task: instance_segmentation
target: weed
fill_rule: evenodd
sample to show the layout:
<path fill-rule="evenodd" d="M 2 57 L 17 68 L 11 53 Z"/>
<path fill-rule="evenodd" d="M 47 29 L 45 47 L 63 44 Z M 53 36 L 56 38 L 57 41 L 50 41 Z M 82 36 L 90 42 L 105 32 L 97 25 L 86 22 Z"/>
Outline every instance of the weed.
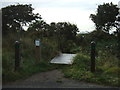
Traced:
<path fill-rule="evenodd" d="M 65 67 L 62 69 L 65 76 L 65 77 L 70 78 L 76 79 L 77 80 L 81 80 L 89 82 L 101 84 L 115 86 L 119 86 L 118 83 L 118 79 L 119 81 L 118 76 L 119 74 L 118 73 L 120 72 L 120 68 L 115 66 L 113 62 L 113 66 L 109 61 L 110 60 L 103 61 L 105 60 L 101 61 L 98 61 L 102 58 L 99 58 L 99 60 L 96 60 L 97 65 L 96 68 L 96 73 L 91 73 L 90 70 L 90 60 L 89 56 L 79 53 L 75 56 L 77 57 L 74 57 L 74 61 L 73 65 L 66 67 Z M 102 63 L 103 63 L 103 65 L 99 64 Z M 113 59 L 116 60 L 118 59 Z M 115 60 L 114 62 L 116 62 Z M 110 67 L 111 65 L 111 69 Z"/>

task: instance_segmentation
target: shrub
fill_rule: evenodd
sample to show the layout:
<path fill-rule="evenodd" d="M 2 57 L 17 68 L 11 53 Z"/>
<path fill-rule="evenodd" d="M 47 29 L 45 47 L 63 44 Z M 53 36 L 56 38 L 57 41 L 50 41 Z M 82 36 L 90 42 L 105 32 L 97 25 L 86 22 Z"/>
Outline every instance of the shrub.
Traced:
<path fill-rule="evenodd" d="M 54 40 L 46 38 L 43 38 L 41 42 L 42 43 L 41 46 L 41 55 L 42 57 L 39 63 L 36 64 L 35 51 L 35 49 L 34 40 L 26 35 L 27 36 L 22 37 L 21 43 L 20 46 L 20 53 L 22 57 L 21 60 L 20 66 L 20 70 L 16 72 L 14 72 L 15 57 L 14 54 L 15 51 L 14 46 L 15 38 L 17 38 L 17 36 L 13 34 L 10 34 L 10 37 L 5 37 L 2 39 L 9 41 L 7 42 L 3 41 L 3 46 L 5 46 L 1 49 L 3 49 L 2 58 L 2 64 L 3 68 L 2 66 L 3 71 L 2 72 L 3 78 L 3 82 L 15 81 L 16 80 L 21 78 L 25 78 L 29 76 L 38 72 L 41 72 L 46 71 L 51 69 L 55 69 L 57 66 L 50 65 L 49 60 L 58 54 L 59 54 L 59 52 L 57 48 L 57 45 Z"/>
<path fill-rule="evenodd" d="M 120 68 L 118 67 L 112 67 L 108 69 L 103 73 L 106 74 L 114 76 L 117 76 L 117 78 L 119 74 L 120 76 Z"/>
<path fill-rule="evenodd" d="M 90 66 L 89 63 L 89 57 L 85 55 L 79 53 L 75 56 L 77 57 L 74 57 L 74 61 L 72 66 L 65 67 L 63 70 L 63 71 L 65 75 L 65 77 L 70 77 L 74 79 L 82 80 L 86 78 L 88 78 L 92 76 L 88 71 Z"/>
<path fill-rule="evenodd" d="M 74 63 L 73 64 L 77 66 L 82 68 L 86 68 L 89 69 L 90 64 L 90 60 L 89 56 L 84 55 L 84 54 L 79 53 L 75 56 L 77 57 L 74 57 Z"/>
<path fill-rule="evenodd" d="M 10 70 L 10 71 L 13 70 L 14 66 L 14 53 L 12 52 L 4 52 L 3 50 L 2 59 L 2 67 L 3 69 Z"/>
<path fill-rule="evenodd" d="M 116 64 L 115 66 L 114 62 L 116 62 L 116 61 L 106 60 L 104 62 L 105 57 L 104 59 L 100 57 L 96 59 L 96 71 L 95 73 L 91 73 L 90 70 L 90 57 L 86 55 L 79 53 L 74 57 L 74 61 L 73 65 L 69 66 L 64 68 L 63 70 L 65 77 L 72 78 L 77 80 L 81 80 L 89 82 L 101 84 L 115 86 L 119 86 L 119 83 L 118 83 L 120 79 L 119 78 L 120 69 Z M 116 60 L 118 59 L 113 59 L 112 57 L 112 60 Z M 112 64 L 113 63 L 113 66 Z"/>
<path fill-rule="evenodd" d="M 58 48 L 58 44 L 53 40 L 47 39 L 49 38 L 45 38 L 42 40 L 41 47 L 41 57 L 45 60 L 49 60 L 59 54 Z"/>

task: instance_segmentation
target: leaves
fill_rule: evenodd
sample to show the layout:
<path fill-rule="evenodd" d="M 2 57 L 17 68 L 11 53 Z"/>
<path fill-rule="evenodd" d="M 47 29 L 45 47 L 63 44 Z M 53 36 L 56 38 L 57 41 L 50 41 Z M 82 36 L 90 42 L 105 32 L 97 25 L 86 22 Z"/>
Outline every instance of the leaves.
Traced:
<path fill-rule="evenodd" d="M 33 32 L 33 33 L 32 35 L 38 38 L 42 39 L 44 37 L 52 38 L 50 37 L 56 38 L 56 44 L 57 42 L 59 46 L 57 47 L 63 52 L 68 52 L 72 51 L 70 49 L 74 47 L 75 47 L 76 36 L 78 31 L 78 29 L 76 25 L 74 24 L 72 24 L 68 22 L 69 23 L 65 22 L 60 22 L 56 23 L 52 22 L 51 24 L 48 24 L 42 20 L 40 21 L 41 20 L 37 21 L 31 24 L 28 30 L 29 32 Z"/>
<path fill-rule="evenodd" d="M 6 33 L 10 30 L 11 31 L 17 31 L 15 30 L 20 29 L 20 25 L 23 24 L 21 25 L 26 25 L 26 24 L 36 20 L 39 19 L 41 19 L 41 16 L 38 14 L 34 14 L 33 11 L 34 9 L 30 6 L 33 6 L 31 4 L 27 5 L 28 4 L 22 5 L 24 4 L 19 4 L 15 5 L 12 5 L 2 8 L 2 13 L 3 25 L 3 29 L 2 27 L 3 31 L 3 34 L 8 34 Z"/>
<path fill-rule="evenodd" d="M 109 31 L 114 25 L 115 27 L 115 23 L 116 17 L 118 14 L 118 8 L 116 6 L 118 5 L 114 5 L 111 1 L 111 3 L 103 3 L 103 5 L 98 5 L 97 12 L 96 14 L 91 14 L 90 16 L 91 20 L 95 23 L 97 31 L 98 30 L 102 30 L 108 33 L 109 33 Z"/>

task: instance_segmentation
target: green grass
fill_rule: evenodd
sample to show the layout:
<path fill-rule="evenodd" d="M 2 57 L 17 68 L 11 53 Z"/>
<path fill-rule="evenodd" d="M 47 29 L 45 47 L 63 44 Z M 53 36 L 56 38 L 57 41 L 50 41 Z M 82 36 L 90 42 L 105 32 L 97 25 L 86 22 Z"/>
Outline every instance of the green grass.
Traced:
<path fill-rule="evenodd" d="M 21 56 L 22 56 L 20 63 L 20 67 L 19 71 L 14 71 L 15 60 L 14 49 L 14 43 L 15 41 L 11 35 L 11 37 L 7 38 L 9 37 L 4 38 L 2 52 L 2 76 L 3 76 L 2 78 L 4 83 L 7 82 L 12 82 L 19 79 L 24 79 L 36 73 L 52 70 L 58 68 L 59 65 L 53 65 L 49 63 L 51 59 L 52 58 L 58 54 L 60 52 L 57 50 L 57 46 L 53 40 L 52 43 L 51 43 L 49 39 L 43 39 L 41 45 L 41 59 L 40 61 L 36 63 L 37 60 L 35 58 L 35 49 L 34 40 L 29 37 L 25 36 L 27 37 L 22 38 L 21 44 L 20 47 Z M 9 42 L 4 42 L 7 40 Z M 45 41 L 46 40 L 48 41 Z"/>
<path fill-rule="evenodd" d="M 90 70 L 90 60 L 89 56 L 85 55 L 81 54 L 83 53 L 78 53 L 76 57 L 75 56 L 73 65 L 65 67 L 62 69 L 65 76 L 65 77 L 70 78 L 77 80 L 84 81 L 92 83 L 97 83 L 103 85 L 118 86 L 119 86 L 118 79 L 119 81 L 118 75 L 120 71 L 120 69 L 116 64 L 116 66 L 114 65 L 111 67 L 109 67 L 110 64 L 111 66 L 112 65 L 109 61 L 111 60 L 102 61 L 104 62 L 103 66 L 98 62 L 100 59 L 95 61 L 97 61 L 96 71 L 95 73 L 91 73 Z M 108 66 L 106 64 L 109 62 L 109 64 Z M 106 65 L 106 66 L 105 68 L 104 65 Z"/>
<path fill-rule="evenodd" d="M 118 82 L 120 82 L 120 79 L 117 77 L 120 76 L 120 69 L 118 66 L 118 60 L 116 57 L 116 48 L 114 51 L 115 45 L 109 48 L 105 48 L 106 45 L 110 46 L 115 42 L 101 42 L 97 44 L 96 49 L 98 53 L 96 60 L 96 73 L 91 73 L 90 70 L 90 49 L 90 45 L 82 47 L 83 46 L 76 46 L 72 48 L 71 48 L 70 52 L 76 53 L 77 52 L 81 52 L 77 54 L 78 55 L 74 58 L 74 62 L 73 65 L 62 65 L 50 64 L 49 61 L 55 56 L 59 54 L 58 46 L 59 46 L 53 38 L 43 38 L 41 41 L 41 54 L 42 56 L 40 62 L 36 64 L 35 55 L 35 50 L 34 41 L 31 37 L 25 36 L 24 37 L 21 44 L 22 59 L 21 60 L 21 66 L 20 70 L 15 72 L 14 69 L 14 47 L 15 37 L 17 37 L 12 34 L 11 33 L 9 37 L 3 38 L 3 44 L 2 51 L 3 49 L 2 56 L 2 68 L 3 82 L 11 82 L 20 79 L 24 79 L 34 74 L 41 72 L 49 71 L 55 69 L 62 69 L 63 72 L 65 77 L 70 78 L 76 79 L 77 80 L 84 81 L 101 84 L 105 85 L 118 86 Z M 57 80 L 56 82 L 61 82 L 61 80 Z M 9 42 L 4 42 L 7 41 Z"/>
<path fill-rule="evenodd" d="M 33 51 L 32 53 L 32 49 L 27 49 L 26 51 L 26 49 L 22 51 L 22 57 L 20 63 L 20 68 L 19 70 L 15 72 L 14 69 L 15 60 L 14 57 L 14 52 L 12 51 L 7 52 L 3 50 L 2 59 L 3 68 L 2 69 L 2 75 L 3 83 L 16 81 L 17 80 L 21 79 L 25 79 L 30 76 L 37 73 L 48 71 L 60 68 L 62 66 L 58 65 L 50 64 L 51 57 L 54 57 L 51 55 L 55 55 L 54 54 L 47 56 L 48 54 L 47 55 L 46 53 L 46 58 L 40 58 L 42 59 L 37 63 L 36 62 L 35 56 Z M 45 56 L 45 54 L 41 54 L 43 55 Z"/>
<path fill-rule="evenodd" d="M 3 68 L 3 82 L 12 82 L 19 79 L 24 79 L 34 74 L 47 71 L 52 70 L 58 68 L 58 65 L 54 65 L 49 63 L 48 61 L 44 61 L 42 60 L 37 64 L 33 63 L 34 59 L 30 58 L 32 59 L 27 59 L 25 63 L 24 61 L 23 65 L 22 63 L 21 66 L 20 70 L 15 72 L 14 70 L 9 70 L 5 69 L 5 71 Z"/>

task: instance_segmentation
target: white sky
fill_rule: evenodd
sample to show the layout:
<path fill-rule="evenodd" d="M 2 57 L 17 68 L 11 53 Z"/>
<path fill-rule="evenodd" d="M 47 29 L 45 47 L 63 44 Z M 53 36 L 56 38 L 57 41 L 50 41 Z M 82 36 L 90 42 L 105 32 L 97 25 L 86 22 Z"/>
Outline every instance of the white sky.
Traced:
<path fill-rule="evenodd" d="M 92 22 L 90 18 L 89 19 L 90 14 L 94 14 L 96 11 L 98 5 L 103 4 L 103 2 L 108 3 L 113 2 L 113 4 L 118 4 L 118 1 L 120 0 L 29 0 L 29 3 L 28 0 L 1 0 L 0 3 L 1 1 L 0 7 L 4 7 L 11 4 L 23 3 L 24 4 L 32 4 L 32 6 L 35 10 L 34 9 L 34 13 L 39 13 L 43 19 L 44 20 L 48 23 L 54 22 L 58 23 L 56 22 L 69 22 L 75 24 L 76 24 L 79 29 L 80 32 L 89 32 L 95 29 L 94 23 Z"/>

